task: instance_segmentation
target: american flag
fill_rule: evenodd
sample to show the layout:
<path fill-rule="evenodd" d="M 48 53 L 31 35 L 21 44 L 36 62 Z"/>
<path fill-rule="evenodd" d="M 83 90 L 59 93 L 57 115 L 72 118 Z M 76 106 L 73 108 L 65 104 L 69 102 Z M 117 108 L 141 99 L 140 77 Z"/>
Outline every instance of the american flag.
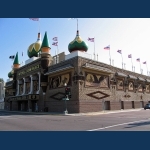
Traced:
<path fill-rule="evenodd" d="M 140 62 L 140 58 L 139 58 L 135 60 L 138 62 Z"/>
<path fill-rule="evenodd" d="M 109 45 L 105 47 L 104 46 L 104 50 L 110 50 L 110 45 Z"/>
<path fill-rule="evenodd" d="M 57 44 L 59 43 L 57 42 L 53 42 L 52 45 L 57 46 L 59 46 Z"/>
<path fill-rule="evenodd" d="M 121 54 L 122 54 L 122 51 L 120 50 L 116 51 Z"/>
<path fill-rule="evenodd" d="M 39 18 L 28 18 L 31 20 L 35 21 L 39 21 Z"/>
<path fill-rule="evenodd" d="M 58 37 L 55 37 L 51 40 L 55 41 L 58 41 Z"/>
<path fill-rule="evenodd" d="M 132 54 L 130 54 L 129 53 L 128 58 L 132 58 Z"/>
<path fill-rule="evenodd" d="M 145 62 L 142 63 L 145 64 L 146 64 L 146 60 Z"/>
<path fill-rule="evenodd" d="M 93 42 L 94 42 L 94 38 L 88 38 L 88 41 Z"/>

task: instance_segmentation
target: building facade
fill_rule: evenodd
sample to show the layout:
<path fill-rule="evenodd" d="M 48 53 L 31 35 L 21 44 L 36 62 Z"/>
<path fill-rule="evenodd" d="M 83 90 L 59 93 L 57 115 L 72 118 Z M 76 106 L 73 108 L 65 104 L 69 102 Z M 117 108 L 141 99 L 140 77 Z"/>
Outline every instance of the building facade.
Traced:
<path fill-rule="evenodd" d="M 5 89 L 4 86 L 5 88 L 5 83 L 3 79 L 1 77 L 0 80 L 0 109 L 4 109 L 4 103 L 5 93 Z"/>
<path fill-rule="evenodd" d="M 68 48 L 70 54 L 66 55 L 64 52 L 59 54 L 55 56 L 51 56 L 50 50 L 51 50 L 48 40 L 47 32 L 44 36 L 42 43 L 40 40 L 40 34 L 38 34 L 38 40 L 34 43 L 29 46 L 28 51 L 29 60 L 27 60 L 24 66 L 20 67 L 18 55 L 17 53 L 13 64 L 14 66 L 12 71 L 8 75 L 11 81 L 7 82 L 6 86 L 5 109 L 21 111 L 38 111 L 61 112 L 65 111 L 65 101 L 61 99 L 65 98 L 65 85 L 71 88 L 71 97 L 67 102 L 67 108 L 69 113 L 96 112 L 106 110 L 113 110 L 128 109 L 143 108 L 145 104 L 150 101 L 150 77 L 140 74 L 126 70 L 114 67 L 110 65 L 100 62 L 91 59 L 91 55 L 87 54 L 88 47 L 79 35 L 79 31 L 78 30 L 76 36 L 73 41 L 69 43 Z"/>

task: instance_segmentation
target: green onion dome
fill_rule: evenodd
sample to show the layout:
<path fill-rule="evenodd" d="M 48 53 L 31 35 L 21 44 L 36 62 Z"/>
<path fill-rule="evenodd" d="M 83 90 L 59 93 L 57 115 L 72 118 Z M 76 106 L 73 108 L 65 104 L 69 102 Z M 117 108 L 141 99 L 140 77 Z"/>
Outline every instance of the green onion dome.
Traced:
<path fill-rule="evenodd" d="M 37 41 L 29 46 L 28 49 L 27 53 L 29 57 L 29 58 L 34 57 L 38 57 L 38 54 L 41 50 L 41 46 L 42 42 L 40 38 L 40 33 L 38 33 L 38 37 Z"/>
<path fill-rule="evenodd" d="M 68 48 L 69 52 L 71 53 L 71 52 L 79 50 L 80 51 L 87 52 L 88 48 L 87 44 L 85 44 L 87 43 L 83 41 L 79 35 L 79 31 L 78 30 L 75 38 L 72 42 L 69 43 Z"/>
<path fill-rule="evenodd" d="M 11 78 L 13 77 L 14 71 L 13 70 L 8 73 L 8 77 Z"/>

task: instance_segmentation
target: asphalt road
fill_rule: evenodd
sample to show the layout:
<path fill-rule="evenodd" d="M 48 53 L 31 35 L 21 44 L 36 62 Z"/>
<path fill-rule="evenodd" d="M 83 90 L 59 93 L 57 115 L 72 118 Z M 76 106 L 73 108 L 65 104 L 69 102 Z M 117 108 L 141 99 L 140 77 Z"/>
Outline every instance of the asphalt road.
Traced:
<path fill-rule="evenodd" d="M 16 112 L 4 111 L 0 110 L 0 131 L 150 131 L 150 110 L 145 110 L 141 109 L 143 110 L 139 110 L 124 112 L 125 111 L 114 113 L 107 113 L 95 114 L 73 115 L 54 114 L 44 113 L 30 113 Z"/>

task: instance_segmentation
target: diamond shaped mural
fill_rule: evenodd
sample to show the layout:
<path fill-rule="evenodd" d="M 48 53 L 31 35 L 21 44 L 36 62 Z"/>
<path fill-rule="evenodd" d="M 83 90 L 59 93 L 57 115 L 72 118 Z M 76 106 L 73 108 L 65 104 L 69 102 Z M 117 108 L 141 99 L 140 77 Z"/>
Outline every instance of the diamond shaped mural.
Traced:
<path fill-rule="evenodd" d="M 87 94 L 89 96 L 96 99 L 101 99 L 111 96 L 107 94 L 100 91 L 95 91 L 97 92 L 94 92 Z"/>
<path fill-rule="evenodd" d="M 56 100 L 63 100 L 61 99 L 65 97 L 65 93 L 59 92 L 55 94 L 49 97 L 52 98 Z"/>

